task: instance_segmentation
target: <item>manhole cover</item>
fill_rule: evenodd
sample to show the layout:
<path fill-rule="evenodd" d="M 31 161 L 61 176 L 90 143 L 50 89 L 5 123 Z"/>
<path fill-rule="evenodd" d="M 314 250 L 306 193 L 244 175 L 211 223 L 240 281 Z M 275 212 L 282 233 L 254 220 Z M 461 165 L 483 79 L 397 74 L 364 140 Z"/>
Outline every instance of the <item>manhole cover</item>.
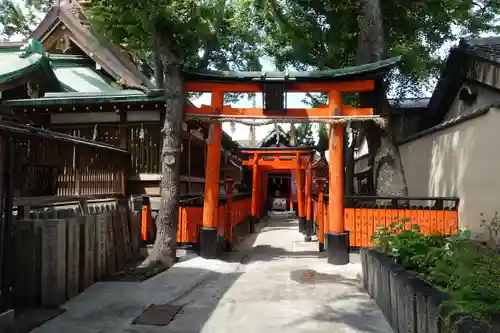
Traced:
<path fill-rule="evenodd" d="M 152 305 L 147 308 L 143 313 L 132 322 L 131 324 L 140 325 L 164 326 L 168 325 L 182 308 L 182 305 L 164 304 L 162 305 Z"/>

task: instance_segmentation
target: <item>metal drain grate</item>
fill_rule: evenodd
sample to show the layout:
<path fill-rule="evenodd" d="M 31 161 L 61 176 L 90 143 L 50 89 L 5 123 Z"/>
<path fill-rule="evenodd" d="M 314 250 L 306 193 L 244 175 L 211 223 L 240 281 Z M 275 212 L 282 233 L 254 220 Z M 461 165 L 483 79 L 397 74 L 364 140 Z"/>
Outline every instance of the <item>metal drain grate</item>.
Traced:
<path fill-rule="evenodd" d="M 182 308 L 182 305 L 165 304 L 161 305 L 155 305 L 153 304 L 146 309 L 143 313 L 132 322 L 132 324 L 137 325 L 165 326 L 169 324 L 179 312 Z"/>

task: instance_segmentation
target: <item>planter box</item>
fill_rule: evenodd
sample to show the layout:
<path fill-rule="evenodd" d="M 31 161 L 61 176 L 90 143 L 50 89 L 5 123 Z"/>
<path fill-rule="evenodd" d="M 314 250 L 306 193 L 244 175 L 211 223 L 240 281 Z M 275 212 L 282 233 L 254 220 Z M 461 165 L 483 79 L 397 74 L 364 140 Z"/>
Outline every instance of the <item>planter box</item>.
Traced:
<path fill-rule="evenodd" d="M 412 275 L 401 266 L 397 264 L 389 257 L 373 249 L 362 248 L 361 254 L 363 277 L 363 286 L 381 309 L 395 333 L 445 333 L 444 323 L 442 319 L 444 312 L 441 305 L 445 300 L 449 299 L 449 295 L 440 291 Z M 464 315 L 452 332 L 459 333 L 492 333 L 500 331 L 498 327 L 494 328 L 487 324 L 479 326 L 475 324 Z"/>

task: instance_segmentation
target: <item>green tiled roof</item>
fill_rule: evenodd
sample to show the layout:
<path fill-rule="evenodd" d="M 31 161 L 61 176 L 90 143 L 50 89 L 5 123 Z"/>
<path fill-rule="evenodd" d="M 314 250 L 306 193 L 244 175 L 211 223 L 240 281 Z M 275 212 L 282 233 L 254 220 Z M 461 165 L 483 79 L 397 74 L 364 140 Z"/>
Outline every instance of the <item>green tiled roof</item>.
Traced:
<path fill-rule="evenodd" d="M 61 83 L 65 90 L 79 92 L 89 92 L 93 93 L 95 92 L 112 93 L 117 91 L 105 78 L 88 67 L 81 66 L 79 67 L 72 67 L 52 68 L 57 78 Z"/>
<path fill-rule="evenodd" d="M 64 99 L 69 97 L 74 98 L 95 98 L 97 96 L 87 95 L 96 93 L 114 98 L 117 95 L 119 100 L 122 96 L 139 95 L 144 97 L 144 93 L 138 90 L 132 89 L 122 89 L 115 84 L 113 79 L 105 75 L 94 69 L 96 65 L 94 61 L 84 56 L 66 55 L 55 54 L 49 55 L 45 54 L 42 44 L 38 41 L 34 40 L 30 40 L 26 45 L 19 47 L 0 48 L 0 84 L 5 84 L 28 75 L 35 70 L 41 70 L 44 77 L 47 81 L 54 83 L 57 87 L 56 91 L 66 91 L 57 94 L 49 93 L 50 98 Z M 67 91 L 72 92 L 88 93 L 86 95 L 78 96 L 66 95 Z M 37 104 L 36 99 L 33 99 L 33 104 Z"/>
<path fill-rule="evenodd" d="M 65 91 L 76 92 L 101 93 L 115 93 L 122 90 L 114 83 L 114 79 L 102 73 L 95 69 L 95 62 L 85 56 L 58 54 L 50 54 L 49 57 L 52 68 L 57 78 L 61 83 Z"/>
<path fill-rule="evenodd" d="M 33 71 L 38 69 L 44 71 L 44 74 L 48 75 L 49 79 L 53 79 L 53 76 L 48 59 L 44 54 L 43 47 L 40 42 L 31 39 L 27 44 L 20 48 L 0 49 L 0 84 L 5 84 L 20 78 Z"/>
<path fill-rule="evenodd" d="M 162 101 L 166 100 L 163 94 L 150 96 L 137 90 L 123 90 L 121 91 L 117 91 L 110 93 L 90 93 L 86 92 L 78 93 L 73 92 L 59 93 L 48 93 L 44 95 L 46 97 L 30 99 L 20 99 L 4 101 L 3 104 L 7 106 L 19 106 L 62 105 L 76 105 L 97 103 L 104 102 L 108 103 L 119 102 L 127 102 L 131 103 L 133 102 Z"/>

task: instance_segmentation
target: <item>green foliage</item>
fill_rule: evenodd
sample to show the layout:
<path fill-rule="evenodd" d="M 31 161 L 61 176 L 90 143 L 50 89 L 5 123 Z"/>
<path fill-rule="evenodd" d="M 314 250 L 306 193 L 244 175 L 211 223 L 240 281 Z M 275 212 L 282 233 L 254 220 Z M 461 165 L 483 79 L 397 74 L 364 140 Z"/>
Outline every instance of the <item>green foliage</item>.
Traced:
<path fill-rule="evenodd" d="M 28 37 L 42 18 L 44 13 L 49 9 L 52 2 L 51 0 L 30 1 L 25 7 L 13 0 L 0 0 L 0 42 L 2 39 L 7 40 L 11 39 L 14 35 L 18 35 L 24 38 Z"/>
<path fill-rule="evenodd" d="M 407 226 L 407 220 L 402 219 L 393 223 L 388 227 L 378 227 L 372 238 L 376 249 L 391 256 L 408 270 L 413 271 L 421 278 L 438 288 L 450 294 L 452 298 L 449 304 L 451 308 L 448 318 L 454 313 L 461 312 L 469 313 L 477 319 L 489 319 L 500 311 L 500 286 L 498 282 L 498 276 L 500 276 L 500 258 L 497 249 L 484 246 L 472 240 L 470 231 L 461 231 L 454 235 L 423 235 L 418 225 Z"/>
<path fill-rule="evenodd" d="M 314 143 L 312 123 L 300 123 L 296 128 L 296 141 L 298 145 L 304 146 L 308 146 L 312 147 L 315 145 Z"/>
<path fill-rule="evenodd" d="M 383 23 L 387 56 L 401 55 L 403 60 L 400 70 L 392 73 L 389 80 L 398 93 L 412 93 L 417 94 L 429 86 L 429 78 L 436 76 L 443 62 L 437 53 L 442 46 L 462 35 L 474 36 L 486 32 L 500 32 L 500 22 L 494 18 L 500 14 L 500 2 L 493 0 L 453 0 L 439 1 L 417 0 L 413 1 L 396 0 L 392 1 L 380 1 Z M 294 0 L 260 0 L 255 2 L 258 10 L 260 23 L 265 34 L 264 43 L 264 51 L 276 61 L 278 68 L 294 67 L 299 70 L 335 68 L 355 65 L 359 34 L 358 19 L 361 12 L 360 1 L 354 0 L 312 0 L 308 1 Z"/>
<path fill-rule="evenodd" d="M 317 149 L 321 154 L 325 154 L 323 153 L 328 150 L 328 140 L 329 142 L 328 135 L 328 129 L 327 124 L 323 123 L 319 123 L 318 125 L 317 132 L 318 138 Z"/>
<path fill-rule="evenodd" d="M 259 59 L 261 53 L 259 47 L 260 41 L 259 28 L 251 19 L 251 13 L 252 9 L 249 5 L 250 0 L 213 0 L 209 1 L 189 0 L 159 0 L 147 1 L 133 0 L 124 2 L 117 0 L 91 0 L 88 11 L 95 26 L 105 35 L 115 42 L 121 45 L 126 44 L 129 50 L 133 51 L 148 59 L 152 57 L 156 48 L 154 35 L 169 41 L 169 47 L 182 66 L 189 68 L 230 70 L 261 70 Z"/>

